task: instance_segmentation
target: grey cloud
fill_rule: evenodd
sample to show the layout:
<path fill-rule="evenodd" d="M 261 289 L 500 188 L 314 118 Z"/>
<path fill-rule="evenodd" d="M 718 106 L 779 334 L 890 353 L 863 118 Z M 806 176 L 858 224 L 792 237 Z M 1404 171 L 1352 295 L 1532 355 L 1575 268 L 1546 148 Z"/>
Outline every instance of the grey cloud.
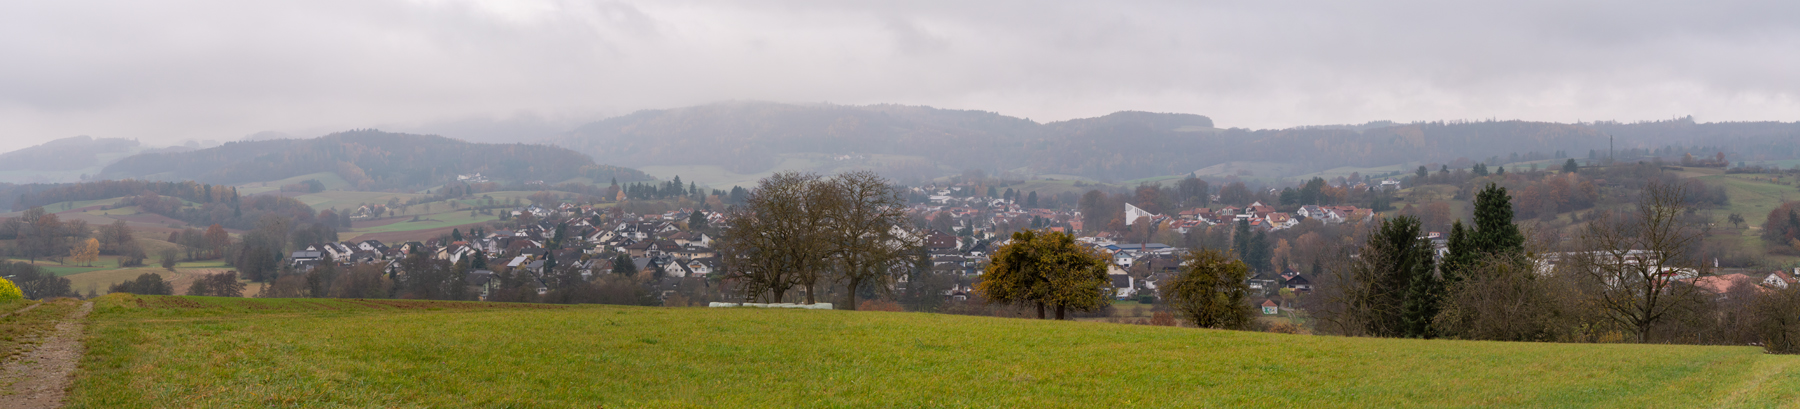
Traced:
<path fill-rule="evenodd" d="M 525 138 L 602 115 L 735 99 L 863 104 L 888 102 L 995 111 L 1042 121 L 1101 115 L 1125 109 L 1206 114 L 1223 126 L 1270 127 L 1377 120 L 1512 118 L 1541 120 L 1654 119 L 1691 114 L 1702 120 L 1800 120 L 1800 78 L 1790 74 L 1800 63 L 1800 5 L 1784 2 L 1517 1 L 1470 4 L 1437 1 L 1105 2 L 760 2 L 686 1 L 600 2 L 547 0 L 245 2 L 198 0 L 173 2 L 71 1 L 8 4 L 0 21 L 0 151 L 79 134 L 170 143 L 187 139 L 231 140 L 266 129 L 301 135 L 364 127 L 435 132 L 475 139 Z"/>

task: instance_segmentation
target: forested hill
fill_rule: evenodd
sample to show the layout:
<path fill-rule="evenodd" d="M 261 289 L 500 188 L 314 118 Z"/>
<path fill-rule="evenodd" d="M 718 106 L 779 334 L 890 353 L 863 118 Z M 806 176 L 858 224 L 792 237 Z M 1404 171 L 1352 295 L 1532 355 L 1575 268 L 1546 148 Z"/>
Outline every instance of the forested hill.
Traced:
<path fill-rule="evenodd" d="M 598 161 L 628 166 L 699 164 L 718 165 L 735 172 L 755 173 L 779 164 L 779 154 L 800 152 L 880 154 L 922 156 L 951 167 L 983 168 L 996 161 L 1014 163 L 1024 158 L 1016 152 L 1021 143 L 1041 133 L 1042 126 L 1027 120 L 979 111 L 963 111 L 892 105 L 854 106 L 796 105 L 761 102 L 731 102 L 675 109 L 642 111 L 585 125 L 551 142 L 592 155 Z"/>
<path fill-rule="evenodd" d="M 1403 124 L 1378 122 L 1363 125 L 1306 127 L 1276 130 L 1218 129 L 1208 116 L 1124 111 L 1100 117 L 1045 123 L 988 112 L 893 105 L 802 105 L 761 102 L 730 102 L 674 109 L 642 111 L 589 124 L 550 141 L 594 156 L 598 161 L 626 166 L 667 165 L 720 165 L 733 172 L 754 173 L 774 168 L 784 159 L 779 155 L 798 153 L 901 155 L 919 157 L 928 168 L 949 172 L 963 169 L 1020 170 L 1028 174 L 1068 174 L 1100 179 L 1123 180 L 1184 173 L 1226 162 L 1251 161 L 1298 164 L 1315 171 L 1344 166 L 1379 166 L 1413 162 L 1451 162 L 1457 159 L 1509 158 L 1510 154 L 1585 157 L 1589 150 L 1605 151 L 1611 133 L 1620 148 L 1656 149 L 1668 145 L 1740 150 L 1789 140 L 1800 133 L 1800 123 L 1637 123 L 1592 123 L 1572 124 L 1520 121 L 1446 121 Z"/>
<path fill-rule="evenodd" d="M 54 140 L 38 145 L 0 154 L 0 171 L 20 170 L 45 171 L 74 170 L 102 165 L 101 154 L 126 154 L 140 146 L 136 140 L 115 138 L 93 138 L 85 135 Z"/>
<path fill-rule="evenodd" d="M 183 152 L 142 154 L 129 157 L 104 168 L 100 177 L 113 179 L 192 180 L 204 183 L 236 184 L 275 180 L 321 172 L 334 172 L 360 190 L 374 190 L 427 187 L 456 179 L 456 175 L 481 173 L 490 179 L 518 182 L 541 181 L 555 183 L 578 177 L 587 177 L 603 183 L 615 178 L 620 182 L 650 180 L 647 175 L 632 169 L 597 164 L 588 156 L 563 148 L 543 145 L 471 143 L 439 136 L 390 133 L 373 130 L 356 130 L 310 139 L 282 139 L 232 142 L 217 147 Z"/>

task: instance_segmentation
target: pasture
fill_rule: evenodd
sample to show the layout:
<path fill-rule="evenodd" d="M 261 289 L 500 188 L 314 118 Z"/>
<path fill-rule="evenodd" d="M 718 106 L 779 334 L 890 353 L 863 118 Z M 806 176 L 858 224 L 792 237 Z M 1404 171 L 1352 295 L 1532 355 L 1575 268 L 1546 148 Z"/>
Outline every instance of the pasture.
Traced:
<path fill-rule="evenodd" d="M 1097 407 L 1346 406 L 1369 407 L 1472 406 L 1575 407 L 1794 407 L 1800 397 L 1800 357 L 1767 355 L 1753 347 L 1522 343 L 1328 337 L 1078 322 L 886 312 L 630 307 L 379 300 L 257 299 L 113 295 L 99 298 L 89 324 L 87 353 L 70 396 L 69 407 L 139 407 L 171 404 L 193 407 L 341 406 L 426 407 Z"/>

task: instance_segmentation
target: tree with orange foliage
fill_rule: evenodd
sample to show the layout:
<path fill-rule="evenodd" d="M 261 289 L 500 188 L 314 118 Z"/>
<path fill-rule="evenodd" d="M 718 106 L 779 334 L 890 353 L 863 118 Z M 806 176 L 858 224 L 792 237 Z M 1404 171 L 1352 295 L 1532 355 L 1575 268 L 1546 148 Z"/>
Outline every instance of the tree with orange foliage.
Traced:
<path fill-rule="evenodd" d="M 91 266 L 93 261 L 97 260 L 100 246 L 97 238 L 88 238 L 87 239 L 71 247 L 70 252 L 70 256 L 73 262 Z"/>
<path fill-rule="evenodd" d="M 231 240 L 227 231 L 219 224 L 213 224 L 205 231 L 203 237 L 214 257 L 221 257 L 225 248 L 230 245 Z"/>

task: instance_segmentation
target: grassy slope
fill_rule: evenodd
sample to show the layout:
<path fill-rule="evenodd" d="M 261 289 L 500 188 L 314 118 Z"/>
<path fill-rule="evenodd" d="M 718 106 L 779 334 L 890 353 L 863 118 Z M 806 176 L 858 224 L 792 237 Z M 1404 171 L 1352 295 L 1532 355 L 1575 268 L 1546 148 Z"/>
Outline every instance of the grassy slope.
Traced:
<path fill-rule="evenodd" d="M 1766 355 L 1750 347 L 1550 344 L 1346 338 L 908 313 L 591 306 L 537 310 L 485 308 L 535 305 L 390 302 L 413 310 L 346 300 L 276 300 L 113 296 L 98 300 L 81 375 L 72 393 L 70 407 L 146 406 L 167 401 L 198 407 L 277 406 L 568 407 L 576 406 L 753 407 L 838 406 L 1129 407 L 1298 406 L 1793 406 L 1800 398 L 1800 357 Z"/>
<path fill-rule="evenodd" d="M 1786 200 L 1800 199 L 1800 192 L 1794 186 L 1772 183 L 1767 175 L 1733 174 L 1718 174 L 1716 170 L 1704 169 L 1715 173 L 1694 176 L 1712 185 L 1723 185 L 1731 202 L 1727 208 L 1712 212 L 1717 224 L 1716 229 L 1726 232 L 1735 231 L 1740 234 L 1740 246 L 1762 253 L 1766 245 L 1760 238 L 1761 226 L 1766 220 L 1769 212 L 1778 207 Z M 1800 257 L 1771 254 L 1767 254 L 1768 262 L 1776 266 L 1783 266 L 1800 262 Z M 1741 215 L 1746 221 L 1742 230 L 1728 224 L 1726 218 L 1733 213 Z M 1793 184 L 1792 177 L 1784 181 Z"/>
<path fill-rule="evenodd" d="M 363 204 L 385 204 L 391 199 L 397 198 L 402 202 L 416 198 L 427 196 L 422 194 L 404 193 L 376 192 L 348 191 L 324 191 L 326 192 L 315 193 L 296 196 L 295 199 L 307 204 L 315 210 L 323 210 L 333 208 L 344 210 L 353 209 Z"/>
<path fill-rule="evenodd" d="M 350 187 L 349 183 L 334 172 L 318 172 L 274 181 L 250 183 L 238 186 L 238 192 L 242 195 L 247 195 L 278 191 L 280 186 L 299 183 L 309 180 L 319 180 L 327 190 L 336 189 L 342 189 Z"/>

